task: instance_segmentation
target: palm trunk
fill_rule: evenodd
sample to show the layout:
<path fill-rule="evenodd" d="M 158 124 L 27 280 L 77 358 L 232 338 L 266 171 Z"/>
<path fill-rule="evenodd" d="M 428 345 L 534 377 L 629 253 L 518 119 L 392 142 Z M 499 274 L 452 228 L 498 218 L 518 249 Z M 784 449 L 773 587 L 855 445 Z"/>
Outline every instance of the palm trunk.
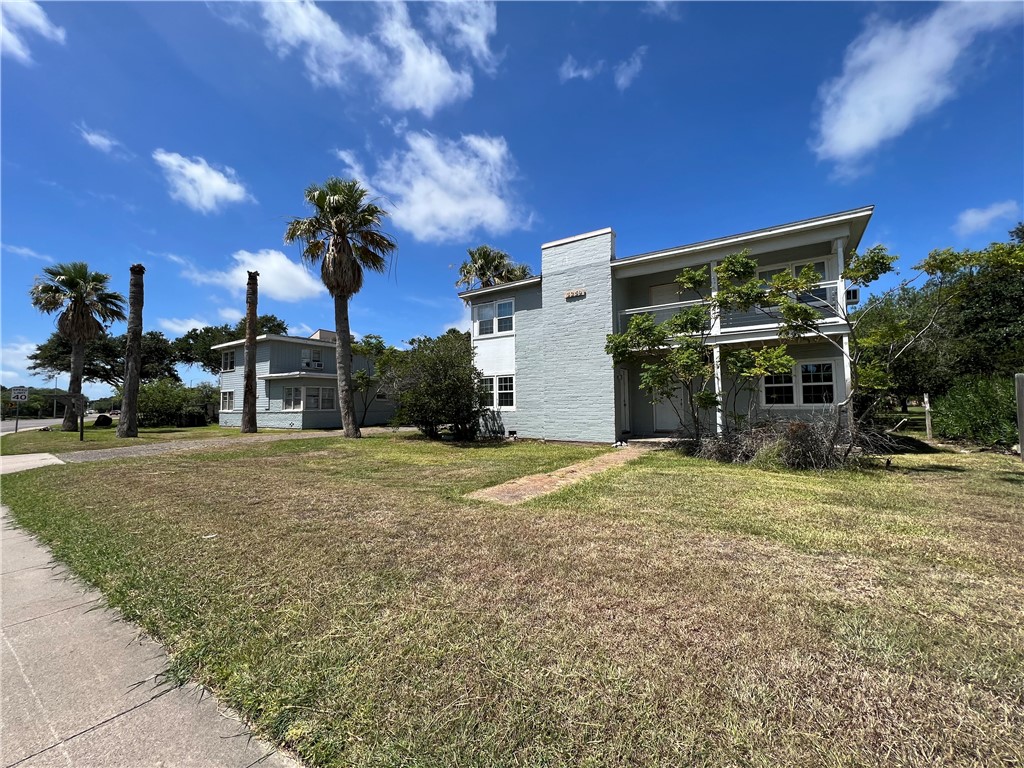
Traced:
<path fill-rule="evenodd" d="M 61 432 L 73 432 L 78 431 L 78 398 L 81 394 L 84 368 L 86 343 L 83 339 L 71 342 L 71 368 L 68 387 L 69 395 L 61 428 Z"/>
<path fill-rule="evenodd" d="M 352 355 L 351 350 L 351 339 L 348 309 L 349 295 L 334 296 L 336 329 L 336 352 L 338 391 L 344 435 L 351 438 L 361 437 L 361 433 L 356 420 L 354 397 L 351 378 Z"/>
<path fill-rule="evenodd" d="M 241 433 L 257 433 L 256 392 L 256 369 L 255 371 L 258 289 L 258 272 L 248 271 L 248 277 L 246 295 L 246 335 L 244 349 L 244 375 L 243 408 L 241 422 Z"/>
<path fill-rule="evenodd" d="M 145 268 L 141 263 L 130 266 L 129 310 L 122 409 L 117 428 L 117 438 L 138 437 L 138 397 L 141 369 L 142 314 L 144 301 L 144 278 Z"/>

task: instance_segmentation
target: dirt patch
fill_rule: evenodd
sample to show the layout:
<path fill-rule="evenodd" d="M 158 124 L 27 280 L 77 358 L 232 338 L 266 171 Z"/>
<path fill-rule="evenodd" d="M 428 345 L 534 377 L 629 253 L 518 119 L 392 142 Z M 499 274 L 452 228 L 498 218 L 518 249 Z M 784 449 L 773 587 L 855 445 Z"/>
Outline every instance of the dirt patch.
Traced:
<path fill-rule="evenodd" d="M 506 505 L 518 504 L 540 496 L 548 494 L 611 468 L 623 465 L 637 458 L 650 448 L 629 446 L 550 472 L 530 475 L 512 480 L 505 483 L 476 491 L 467 495 L 471 499 L 495 502 Z"/>

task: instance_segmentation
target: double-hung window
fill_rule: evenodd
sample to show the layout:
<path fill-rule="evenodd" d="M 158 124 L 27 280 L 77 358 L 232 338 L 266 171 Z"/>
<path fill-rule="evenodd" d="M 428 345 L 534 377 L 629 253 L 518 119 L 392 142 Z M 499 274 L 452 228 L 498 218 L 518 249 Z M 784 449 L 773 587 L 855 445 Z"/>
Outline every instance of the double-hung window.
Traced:
<path fill-rule="evenodd" d="M 790 371 L 765 376 L 763 382 L 763 404 L 769 406 L 809 406 L 826 405 L 835 402 L 835 363 L 830 361 L 800 363 Z"/>
<path fill-rule="evenodd" d="M 287 411 L 302 410 L 302 387 L 296 387 L 284 386 L 282 409 Z"/>
<path fill-rule="evenodd" d="M 503 376 L 485 377 L 481 379 L 480 398 L 481 406 L 489 408 L 497 407 L 501 409 L 515 407 L 515 388 L 513 375 L 501 375 Z"/>
<path fill-rule="evenodd" d="M 225 411 L 230 411 L 234 410 L 234 391 L 221 391 L 221 401 L 220 410 Z"/>
<path fill-rule="evenodd" d="M 235 370 L 235 350 L 229 350 L 222 352 L 222 371 L 231 371 Z"/>
<path fill-rule="evenodd" d="M 474 305 L 474 311 L 477 336 L 492 335 L 496 333 L 510 333 L 514 331 L 514 301 L 511 299 Z"/>
<path fill-rule="evenodd" d="M 300 353 L 301 357 L 301 367 L 305 369 L 323 369 L 322 354 L 322 349 L 302 348 Z"/>

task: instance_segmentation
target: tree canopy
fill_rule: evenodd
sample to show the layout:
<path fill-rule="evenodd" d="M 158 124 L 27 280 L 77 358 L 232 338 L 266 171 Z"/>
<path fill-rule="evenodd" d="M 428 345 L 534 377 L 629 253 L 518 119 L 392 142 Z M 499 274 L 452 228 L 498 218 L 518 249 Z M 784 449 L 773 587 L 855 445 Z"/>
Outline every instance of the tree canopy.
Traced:
<path fill-rule="evenodd" d="M 197 365 L 213 375 L 219 374 L 221 370 L 221 353 L 211 347 L 244 338 L 246 330 L 244 318 L 234 325 L 226 324 L 192 329 L 172 342 L 179 363 Z M 258 316 L 256 321 L 257 335 L 287 335 L 287 322 L 272 314 Z"/>
<path fill-rule="evenodd" d="M 117 390 L 123 383 L 126 335 L 112 336 L 104 332 L 94 339 L 86 342 L 83 378 L 90 381 L 106 383 Z M 142 334 L 142 358 L 141 381 L 150 381 L 162 378 L 179 379 L 175 367 L 179 359 L 172 342 L 159 331 L 150 331 Z M 28 357 L 32 362 L 28 370 L 49 375 L 70 373 L 71 343 L 56 331 Z"/>
<path fill-rule="evenodd" d="M 468 289 L 488 287 L 498 284 L 517 281 L 531 276 L 531 270 L 528 265 L 514 262 L 508 253 L 485 244 L 467 250 L 468 259 L 461 264 L 459 270 L 459 279 L 455 282 L 456 287 L 464 287 Z"/>

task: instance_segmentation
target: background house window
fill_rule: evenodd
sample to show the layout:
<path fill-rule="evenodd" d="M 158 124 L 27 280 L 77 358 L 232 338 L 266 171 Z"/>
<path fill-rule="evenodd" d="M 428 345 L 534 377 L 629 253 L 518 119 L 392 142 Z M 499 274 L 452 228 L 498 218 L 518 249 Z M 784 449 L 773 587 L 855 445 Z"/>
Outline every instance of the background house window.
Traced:
<path fill-rule="evenodd" d="M 233 350 L 222 352 L 222 371 L 231 371 L 235 370 L 235 351 Z"/>
<path fill-rule="evenodd" d="M 323 387 L 320 391 L 320 404 L 321 410 L 335 410 L 335 392 L 334 388 Z"/>
<path fill-rule="evenodd" d="M 301 360 L 301 367 L 307 369 L 323 369 L 322 356 L 322 350 L 318 349 L 302 348 L 300 352 Z"/>
<path fill-rule="evenodd" d="M 478 335 L 486 335 L 494 333 L 494 305 L 490 303 L 478 305 L 476 309 L 478 316 Z"/>
<path fill-rule="evenodd" d="M 514 407 L 515 403 L 514 396 L 514 376 L 499 376 L 497 379 L 497 403 L 499 407 Z"/>
<path fill-rule="evenodd" d="M 289 387 L 285 386 L 283 396 L 283 410 L 302 410 L 302 387 Z"/>
<path fill-rule="evenodd" d="M 306 410 L 320 410 L 320 388 L 316 387 L 306 387 Z"/>
<path fill-rule="evenodd" d="M 234 408 L 234 395 L 233 391 L 221 391 L 221 401 L 220 410 L 225 411 L 232 411 Z"/>
<path fill-rule="evenodd" d="M 801 373 L 801 394 L 803 404 L 826 404 L 834 402 L 833 363 L 808 363 L 800 365 Z"/>
<path fill-rule="evenodd" d="M 764 399 L 766 405 L 777 405 L 794 404 L 794 380 L 791 372 L 764 376 Z"/>

